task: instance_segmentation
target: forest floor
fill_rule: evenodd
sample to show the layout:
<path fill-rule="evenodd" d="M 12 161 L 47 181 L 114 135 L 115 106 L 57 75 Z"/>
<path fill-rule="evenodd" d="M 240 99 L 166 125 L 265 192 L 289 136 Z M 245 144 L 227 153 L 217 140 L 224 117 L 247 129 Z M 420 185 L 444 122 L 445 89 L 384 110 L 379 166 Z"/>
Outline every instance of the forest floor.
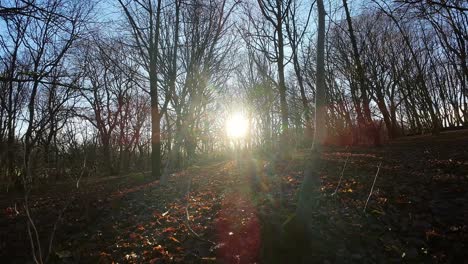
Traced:
<path fill-rule="evenodd" d="M 140 174 L 121 177 L 111 177 L 86 180 L 78 190 L 71 184 L 60 184 L 33 192 L 30 198 L 31 213 L 37 227 L 43 252 L 48 251 L 51 232 L 55 222 L 57 229 L 49 261 L 55 263 L 269 263 L 292 263 L 293 254 L 305 254 L 291 248 L 295 238 L 282 234 L 281 229 L 294 215 L 297 193 L 302 179 L 306 156 L 305 152 L 295 154 L 290 160 L 279 162 L 270 170 L 265 161 L 246 157 L 241 161 L 223 161 L 202 163 L 171 175 L 169 183 L 165 186 Z M 406 262 L 463 263 L 468 257 L 468 130 L 443 133 L 437 136 L 426 135 L 401 138 L 379 148 L 329 148 L 323 155 L 325 165 L 321 171 L 322 186 L 318 209 L 310 221 L 314 222 L 314 247 L 306 252 L 318 263 L 357 263 Z M 0 220 L 0 259 L 2 263 L 17 263 L 32 262 L 22 198 L 11 194 L 0 194 L 1 215 Z M 364 207 L 374 180 L 375 185 L 365 212 Z M 346 163 L 340 186 L 334 195 L 343 167 Z M 64 216 L 57 222 L 57 215 L 62 211 Z M 380 169 L 377 179 L 375 175 L 380 162 Z"/>

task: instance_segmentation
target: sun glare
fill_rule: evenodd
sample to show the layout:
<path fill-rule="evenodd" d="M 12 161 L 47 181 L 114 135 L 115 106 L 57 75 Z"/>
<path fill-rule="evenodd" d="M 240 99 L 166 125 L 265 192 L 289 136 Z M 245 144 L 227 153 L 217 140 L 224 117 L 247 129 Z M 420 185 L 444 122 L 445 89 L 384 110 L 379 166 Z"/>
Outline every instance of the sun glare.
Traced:
<path fill-rule="evenodd" d="M 235 139 L 243 138 L 247 134 L 248 128 L 248 121 L 245 116 L 240 113 L 235 113 L 228 118 L 226 122 L 226 130 L 228 137 Z"/>

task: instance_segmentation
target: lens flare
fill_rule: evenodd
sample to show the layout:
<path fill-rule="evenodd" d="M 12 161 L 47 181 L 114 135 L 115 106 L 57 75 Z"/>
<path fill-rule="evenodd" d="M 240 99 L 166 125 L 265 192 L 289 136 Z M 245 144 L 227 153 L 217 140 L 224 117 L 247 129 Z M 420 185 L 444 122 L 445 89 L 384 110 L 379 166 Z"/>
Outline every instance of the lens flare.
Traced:
<path fill-rule="evenodd" d="M 235 139 L 237 139 L 245 137 L 247 133 L 248 129 L 248 121 L 245 117 L 245 116 L 240 113 L 235 113 L 228 118 L 226 122 L 226 130 L 228 137 Z"/>

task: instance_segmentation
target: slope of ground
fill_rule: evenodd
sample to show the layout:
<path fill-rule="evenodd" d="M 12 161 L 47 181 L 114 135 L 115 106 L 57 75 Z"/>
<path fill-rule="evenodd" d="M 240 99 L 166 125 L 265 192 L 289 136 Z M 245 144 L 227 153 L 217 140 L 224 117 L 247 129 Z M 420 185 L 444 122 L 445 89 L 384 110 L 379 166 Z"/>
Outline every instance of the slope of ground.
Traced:
<path fill-rule="evenodd" d="M 32 214 L 42 238 L 42 248 L 48 248 L 49 236 L 59 212 L 68 204 L 58 225 L 50 261 L 60 263 L 256 263 L 283 263 L 297 261 L 305 254 L 320 263 L 431 262 L 439 263 L 462 262 L 468 258 L 468 131 L 454 131 L 435 136 L 418 136 L 399 139 L 381 148 L 329 148 L 323 155 L 325 165 L 320 173 L 323 187 L 318 210 L 310 220 L 315 224 L 315 235 L 309 247 L 299 248 L 300 238 L 284 231 L 285 224 L 293 218 L 298 189 L 302 178 L 306 153 L 297 153 L 291 160 L 280 162 L 274 166 L 245 155 L 241 161 L 214 162 L 193 167 L 172 175 L 169 184 L 165 186 L 140 175 L 107 178 L 88 182 L 75 191 L 72 185 L 63 185 L 34 193 L 30 200 Z M 26 219 L 20 197 L 14 199 L 9 195 L 2 195 L 0 201 L 3 211 L 0 221 L 0 257 L 7 262 L 24 262 L 30 259 L 30 245 L 27 238 Z M 375 179 L 375 185 L 365 212 L 364 207 Z M 342 169 L 345 164 L 342 179 L 337 189 Z M 375 177 L 379 163 L 380 173 Z"/>

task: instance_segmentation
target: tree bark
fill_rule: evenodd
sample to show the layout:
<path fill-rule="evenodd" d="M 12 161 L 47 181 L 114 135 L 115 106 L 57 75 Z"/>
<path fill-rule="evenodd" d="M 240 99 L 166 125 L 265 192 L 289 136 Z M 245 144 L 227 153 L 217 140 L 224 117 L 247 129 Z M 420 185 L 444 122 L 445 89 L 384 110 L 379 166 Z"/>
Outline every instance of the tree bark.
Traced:
<path fill-rule="evenodd" d="M 288 110 L 286 92 L 287 90 L 285 82 L 284 63 L 284 50 L 283 25 L 283 20 L 282 15 L 281 4 L 279 0 L 277 0 L 278 11 L 277 16 L 277 28 L 276 28 L 278 36 L 278 63 L 277 61 L 279 80 L 280 106 L 281 110 L 281 118 L 282 122 L 281 127 L 282 128 L 281 135 L 281 150 L 283 151 L 287 150 L 288 146 L 288 131 L 289 127 L 288 116 Z"/>
<path fill-rule="evenodd" d="M 369 107 L 370 101 L 367 94 L 369 89 L 369 86 L 366 78 L 364 68 L 360 56 L 357 44 L 357 42 L 352 23 L 352 19 L 350 13 L 347 3 L 347 0 L 343 0 L 343 6 L 345 10 L 347 23 L 348 25 L 348 30 L 351 43 L 354 62 L 356 69 L 357 78 L 359 82 L 360 92 L 359 104 L 363 105 L 362 106 L 363 116 L 363 120 L 360 121 L 365 123 L 363 123 L 365 131 L 369 133 L 366 133 L 374 136 L 374 142 L 380 141 L 377 139 L 378 133 L 377 128 L 373 122 L 371 114 L 370 105 Z"/>
<path fill-rule="evenodd" d="M 317 60 L 316 85 L 316 96 L 315 101 L 316 105 L 315 118 L 315 130 L 311 153 L 304 174 L 304 179 L 301 186 L 296 214 L 298 228 L 302 229 L 305 235 L 305 241 L 309 240 L 312 233 L 312 228 L 313 223 L 309 220 L 312 212 L 317 208 L 320 192 L 320 178 L 319 171 L 321 167 L 321 156 L 325 139 L 327 118 L 326 109 L 327 106 L 326 101 L 325 63 L 325 12 L 323 0 L 317 0 L 318 14 Z"/>
<path fill-rule="evenodd" d="M 158 91 L 157 68 L 158 51 L 159 33 L 161 9 L 161 0 L 158 0 L 157 4 L 156 19 L 156 24 L 155 26 L 152 17 L 152 12 L 150 18 L 150 45 L 149 49 L 150 65 L 150 85 L 151 107 L 152 137 L 151 135 L 152 149 L 151 159 L 152 169 L 152 176 L 157 179 L 159 179 L 161 175 L 161 148 L 160 121 L 161 117 L 159 109 Z"/>

